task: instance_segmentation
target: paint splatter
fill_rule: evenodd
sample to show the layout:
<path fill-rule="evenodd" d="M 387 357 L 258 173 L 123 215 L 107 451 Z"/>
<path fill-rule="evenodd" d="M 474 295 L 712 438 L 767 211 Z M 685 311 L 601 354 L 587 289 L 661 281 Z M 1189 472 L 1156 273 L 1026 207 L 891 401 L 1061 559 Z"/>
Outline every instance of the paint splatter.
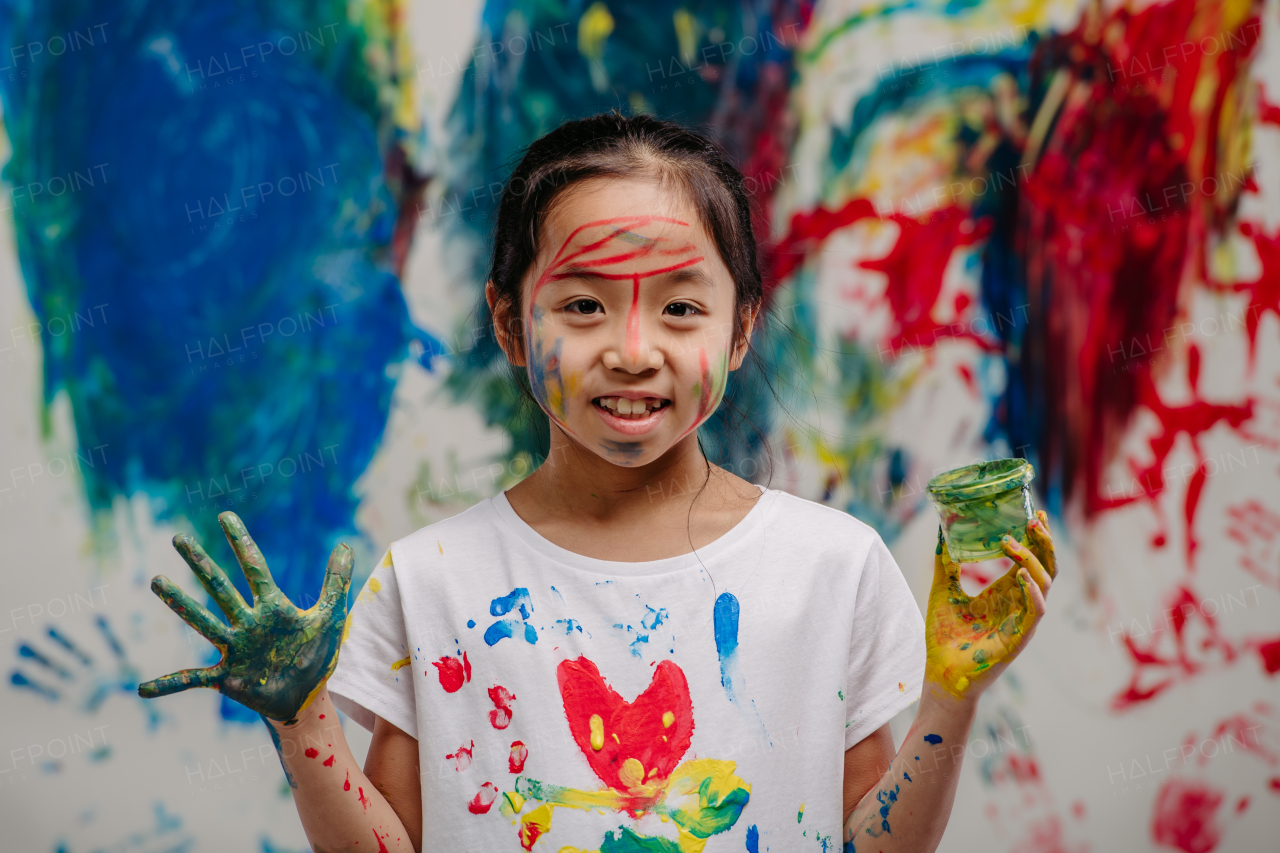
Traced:
<path fill-rule="evenodd" d="M 551 822 L 551 807 L 544 804 L 526 815 L 522 818 L 519 833 L 521 845 L 525 850 L 531 850 L 533 846 L 542 835 L 549 831 Z"/>
<path fill-rule="evenodd" d="M 383 842 L 383 836 L 379 836 L 376 829 L 371 829 L 378 844 L 378 849 L 377 853 L 390 853 Z M 385 837 L 389 837 L 389 831 Z"/>
<path fill-rule="evenodd" d="M 490 612 L 491 616 L 503 616 L 518 610 L 523 620 L 527 620 L 532 613 L 533 609 L 528 589 L 522 587 L 514 589 L 509 595 L 497 597 L 491 601 Z"/>
<path fill-rule="evenodd" d="M 315 748 L 307 748 L 304 753 L 307 758 L 313 759 L 317 757 L 319 753 Z"/>
<path fill-rule="evenodd" d="M 485 782 L 477 793 L 468 804 L 469 811 L 473 814 L 483 814 L 488 813 L 499 793 L 497 786 L 490 782 Z"/>
<path fill-rule="evenodd" d="M 759 832 L 757 826 L 753 824 L 747 828 L 745 846 L 748 853 L 759 853 Z"/>
<path fill-rule="evenodd" d="M 440 685 L 446 692 L 451 693 L 457 692 L 467 682 L 471 681 L 471 667 L 465 651 L 460 659 L 454 656 L 445 656 L 434 662 L 433 666 L 437 668 Z"/>
<path fill-rule="evenodd" d="M 897 802 L 900 791 L 900 786 L 896 785 L 892 790 L 884 789 L 877 791 L 877 801 L 881 804 L 878 812 L 880 819 L 880 827 L 868 827 L 866 832 L 873 837 L 879 837 L 884 834 L 891 834 L 890 826 L 888 818 L 893 804 Z"/>
<path fill-rule="evenodd" d="M 347 771 L 346 776 L 344 780 L 343 790 L 348 791 L 352 788 L 349 779 L 349 771 Z"/>
<path fill-rule="evenodd" d="M 797 815 L 797 823 L 802 822 L 804 814 L 806 804 L 802 803 L 799 808 Z"/>
<path fill-rule="evenodd" d="M 511 706 L 517 697 L 505 688 L 499 685 L 488 688 L 489 697 L 496 707 L 489 712 L 489 719 L 493 728 L 501 730 L 507 728 L 512 720 L 513 712 Z"/>
<path fill-rule="evenodd" d="M 930 744 L 934 745 L 938 744 L 942 742 L 941 736 L 934 734 L 928 734 L 923 737 L 923 740 Z"/>
<path fill-rule="evenodd" d="M 529 750 L 523 742 L 518 740 L 512 742 L 510 746 L 509 763 L 509 772 L 513 774 L 518 774 L 523 772 L 525 764 L 528 758 Z"/>
<path fill-rule="evenodd" d="M 1157 796 L 1152 822 L 1152 836 L 1155 843 L 1190 853 L 1208 853 L 1216 848 L 1221 840 L 1221 831 L 1217 823 L 1217 812 L 1223 801 L 1224 794 L 1201 781 L 1172 778 L 1165 782 Z"/>
<path fill-rule="evenodd" d="M 327 767 L 331 767 L 334 765 L 336 756 L 331 754 L 322 764 Z"/>
<path fill-rule="evenodd" d="M 363 787 L 358 787 L 358 799 L 365 811 L 371 806 L 371 802 L 366 797 L 363 792 Z"/>
<path fill-rule="evenodd" d="M 446 759 L 450 759 L 454 761 L 454 767 L 457 772 L 462 772 L 466 770 L 471 766 L 473 758 L 474 742 L 472 739 L 469 746 L 460 746 L 455 753 L 446 755 Z"/>
<path fill-rule="evenodd" d="M 536 644 L 538 637 L 535 627 L 527 622 L 523 623 L 517 620 L 501 620 L 492 624 L 485 632 L 483 636 L 485 642 L 491 647 L 503 639 L 508 639 L 519 633 L 528 644 Z"/>
<path fill-rule="evenodd" d="M 411 663 L 411 656 L 407 656 L 391 664 L 391 671 L 395 672 Z"/>
<path fill-rule="evenodd" d="M 538 637 L 536 628 L 527 621 L 533 612 L 533 607 L 528 589 L 521 587 L 504 596 L 491 600 L 490 613 L 494 616 L 504 616 L 518 612 L 521 619 L 508 618 L 499 620 L 490 625 L 483 635 L 487 645 L 493 646 L 503 639 L 510 638 L 519 634 L 528 644 L 536 644 Z"/>
<path fill-rule="evenodd" d="M 731 700 L 735 700 L 734 677 L 736 670 L 736 651 L 738 646 L 739 604 L 735 596 L 726 592 L 719 595 L 715 602 L 713 611 L 714 619 L 714 634 L 717 652 L 720 663 L 722 686 Z"/>

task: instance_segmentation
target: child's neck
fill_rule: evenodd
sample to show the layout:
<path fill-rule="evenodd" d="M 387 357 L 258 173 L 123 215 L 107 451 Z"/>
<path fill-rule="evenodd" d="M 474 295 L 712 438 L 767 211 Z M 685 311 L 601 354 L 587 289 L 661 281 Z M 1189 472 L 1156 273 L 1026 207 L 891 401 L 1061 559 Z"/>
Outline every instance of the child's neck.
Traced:
<path fill-rule="evenodd" d="M 570 551 L 601 559 L 629 562 L 654 560 L 684 554 L 711 543 L 743 519 L 761 495 L 757 487 L 707 462 L 696 442 L 696 435 L 690 435 L 648 466 L 633 468 L 616 465 L 578 446 L 553 427 L 548 459 L 533 474 L 507 492 L 508 500 L 519 516 L 545 538 Z"/>

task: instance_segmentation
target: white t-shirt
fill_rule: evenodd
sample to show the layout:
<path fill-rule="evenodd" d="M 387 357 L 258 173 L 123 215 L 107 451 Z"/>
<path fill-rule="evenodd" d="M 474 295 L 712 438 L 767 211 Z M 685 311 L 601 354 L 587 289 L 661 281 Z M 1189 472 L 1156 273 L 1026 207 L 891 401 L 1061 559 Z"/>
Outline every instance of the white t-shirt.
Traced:
<path fill-rule="evenodd" d="M 607 562 L 568 551 L 543 538 L 516 514 L 503 493 L 394 543 L 353 604 L 350 629 L 328 687 L 338 707 L 369 729 L 377 714 L 419 740 L 425 849 L 438 853 L 495 853 L 521 850 L 674 851 L 682 833 L 688 850 L 706 838 L 706 851 L 833 849 L 841 848 L 843 753 L 919 698 L 923 680 L 925 649 L 923 620 L 901 572 L 876 531 L 846 513 L 761 486 L 763 495 L 739 525 L 695 553 L 649 562 Z"/>

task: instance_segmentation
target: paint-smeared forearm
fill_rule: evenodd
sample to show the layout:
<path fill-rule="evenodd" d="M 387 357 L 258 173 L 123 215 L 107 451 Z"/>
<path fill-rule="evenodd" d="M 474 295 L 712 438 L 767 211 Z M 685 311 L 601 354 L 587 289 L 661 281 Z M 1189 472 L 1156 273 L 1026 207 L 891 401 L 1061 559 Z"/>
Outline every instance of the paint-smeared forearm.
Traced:
<path fill-rule="evenodd" d="M 351 752 L 326 688 L 322 688 L 311 703 L 300 712 L 295 722 L 283 723 L 264 718 L 273 738 L 308 840 L 316 853 L 335 853 L 339 851 L 373 851 L 377 853 L 408 853 L 417 849 L 401 818 L 366 776 Z"/>
<path fill-rule="evenodd" d="M 934 683 L 926 682 L 915 720 L 889 768 L 856 806 L 844 826 L 844 853 L 909 851 L 913 853 L 930 853 L 935 850 L 947 825 L 960 776 L 963 749 L 958 754 L 949 746 L 967 743 L 975 715 L 977 699 L 957 699 Z"/>

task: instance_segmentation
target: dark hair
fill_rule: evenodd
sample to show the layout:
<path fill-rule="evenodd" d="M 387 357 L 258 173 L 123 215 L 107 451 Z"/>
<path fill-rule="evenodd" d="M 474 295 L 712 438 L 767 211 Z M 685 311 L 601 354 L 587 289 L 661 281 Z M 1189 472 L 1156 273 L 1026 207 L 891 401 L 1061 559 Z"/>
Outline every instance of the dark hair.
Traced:
<path fill-rule="evenodd" d="M 548 214 L 574 185 L 591 179 L 612 177 L 648 179 L 675 185 L 693 205 L 735 283 L 734 347 L 742 341 L 744 314 L 763 303 L 763 285 L 757 259 L 757 246 L 752 227 L 751 201 L 742 175 L 722 147 L 707 137 L 673 122 L 646 115 L 624 116 L 615 111 L 568 121 L 531 143 L 502 190 L 494 230 L 489 277 L 498 293 L 495 307 L 510 317 L 519 316 L 523 278 L 536 260 L 541 229 Z M 521 323 L 509 323 L 513 337 L 522 342 Z"/>

